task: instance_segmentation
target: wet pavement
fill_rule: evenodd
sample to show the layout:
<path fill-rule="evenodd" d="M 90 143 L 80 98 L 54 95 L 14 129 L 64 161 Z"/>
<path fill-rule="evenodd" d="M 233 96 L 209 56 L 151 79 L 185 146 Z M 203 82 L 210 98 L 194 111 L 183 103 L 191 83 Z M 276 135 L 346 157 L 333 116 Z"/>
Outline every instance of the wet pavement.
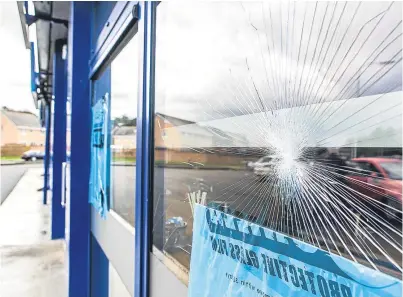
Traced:
<path fill-rule="evenodd" d="M 42 205 L 42 193 L 36 190 L 42 186 L 42 178 L 43 168 L 35 168 L 27 169 L 24 175 L 4 202 L 0 207 L 0 297 L 15 297 L 19 296 L 42 297 L 67 296 L 67 288 L 66 284 L 67 276 L 65 269 L 65 252 L 64 241 L 60 240 L 54 241 L 50 240 L 50 205 Z"/>

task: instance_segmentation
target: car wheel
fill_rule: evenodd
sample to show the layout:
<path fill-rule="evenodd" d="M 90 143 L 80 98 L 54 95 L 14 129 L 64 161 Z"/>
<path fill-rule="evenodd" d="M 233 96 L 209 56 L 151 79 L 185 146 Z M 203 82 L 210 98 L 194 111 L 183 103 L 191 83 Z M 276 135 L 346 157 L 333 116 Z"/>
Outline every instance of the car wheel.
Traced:
<path fill-rule="evenodd" d="M 31 160 L 32 161 L 34 162 L 38 159 L 36 157 L 32 157 Z"/>

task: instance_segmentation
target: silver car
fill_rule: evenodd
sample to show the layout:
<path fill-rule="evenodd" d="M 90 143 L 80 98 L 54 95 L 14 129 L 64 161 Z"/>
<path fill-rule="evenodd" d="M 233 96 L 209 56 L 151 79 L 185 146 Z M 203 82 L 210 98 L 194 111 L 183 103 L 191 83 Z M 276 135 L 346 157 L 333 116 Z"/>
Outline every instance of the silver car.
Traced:
<path fill-rule="evenodd" d="M 255 175 L 260 178 L 266 177 L 271 175 L 274 171 L 274 166 L 278 161 L 278 157 L 276 156 L 270 155 L 272 156 L 265 156 L 261 158 L 253 164 L 253 170 Z"/>

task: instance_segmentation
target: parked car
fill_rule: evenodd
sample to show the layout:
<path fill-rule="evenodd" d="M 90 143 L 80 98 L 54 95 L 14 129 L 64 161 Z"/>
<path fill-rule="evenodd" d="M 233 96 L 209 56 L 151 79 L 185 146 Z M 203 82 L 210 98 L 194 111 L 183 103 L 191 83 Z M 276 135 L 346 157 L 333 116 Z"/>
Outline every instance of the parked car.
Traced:
<path fill-rule="evenodd" d="M 33 150 L 32 150 L 25 152 L 21 157 L 22 159 L 26 161 L 30 161 L 43 160 L 44 158 L 44 152 Z"/>
<path fill-rule="evenodd" d="M 351 160 L 357 167 L 361 171 L 353 170 L 348 176 L 349 186 L 354 190 L 366 196 L 382 202 L 389 207 L 385 207 L 384 215 L 389 219 L 396 219 L 401 215 L 402 203 L 402 160 L 390 158 L 375 158 L 356 158 Z"/>
<path fill-rule="evenodd" d="M 250 171 L 253 171 L 255 163 L 256 162 L 250 161 L 249 160 L 246 164 L 246 169 Z"/>
<path fill-rule="evenodd" d="M 268 155 L 270 156 L 265 156 L 261 158 L 253 164 L 253 171 L 256 177 L 261 178 L 263 178 L 269 176 L 274 173 L 273 172 L 274 166 L 278 159 L 277 157 L 273 155 Z"/>

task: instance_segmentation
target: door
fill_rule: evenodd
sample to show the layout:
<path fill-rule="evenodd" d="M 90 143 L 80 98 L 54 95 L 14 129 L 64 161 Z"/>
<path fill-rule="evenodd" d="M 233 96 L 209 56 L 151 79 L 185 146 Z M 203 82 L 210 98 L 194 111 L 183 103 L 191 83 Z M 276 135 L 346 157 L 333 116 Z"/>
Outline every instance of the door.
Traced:
<path fill-rule="evenodd" d="M 136 20 L 133 15 L 134 2 L 95 2 L 93 10 L 94 14 L 93 31 L 96 37 L 93 44 L 94 55 L 92 61 L 91 96 L 93 123 L 91 166 L 90 200 L 91 204 L 91 286 L 94 297 L 98 293 L 108 297 L 121 296 L 134 296 L 134 218 L 136 182 L 135 172 L 137 139 L 136 129 L 138 90 L 139 56 L 139 46 Z M 99 285 L 100 282 L 106 282 L 106 285 Z"/>

